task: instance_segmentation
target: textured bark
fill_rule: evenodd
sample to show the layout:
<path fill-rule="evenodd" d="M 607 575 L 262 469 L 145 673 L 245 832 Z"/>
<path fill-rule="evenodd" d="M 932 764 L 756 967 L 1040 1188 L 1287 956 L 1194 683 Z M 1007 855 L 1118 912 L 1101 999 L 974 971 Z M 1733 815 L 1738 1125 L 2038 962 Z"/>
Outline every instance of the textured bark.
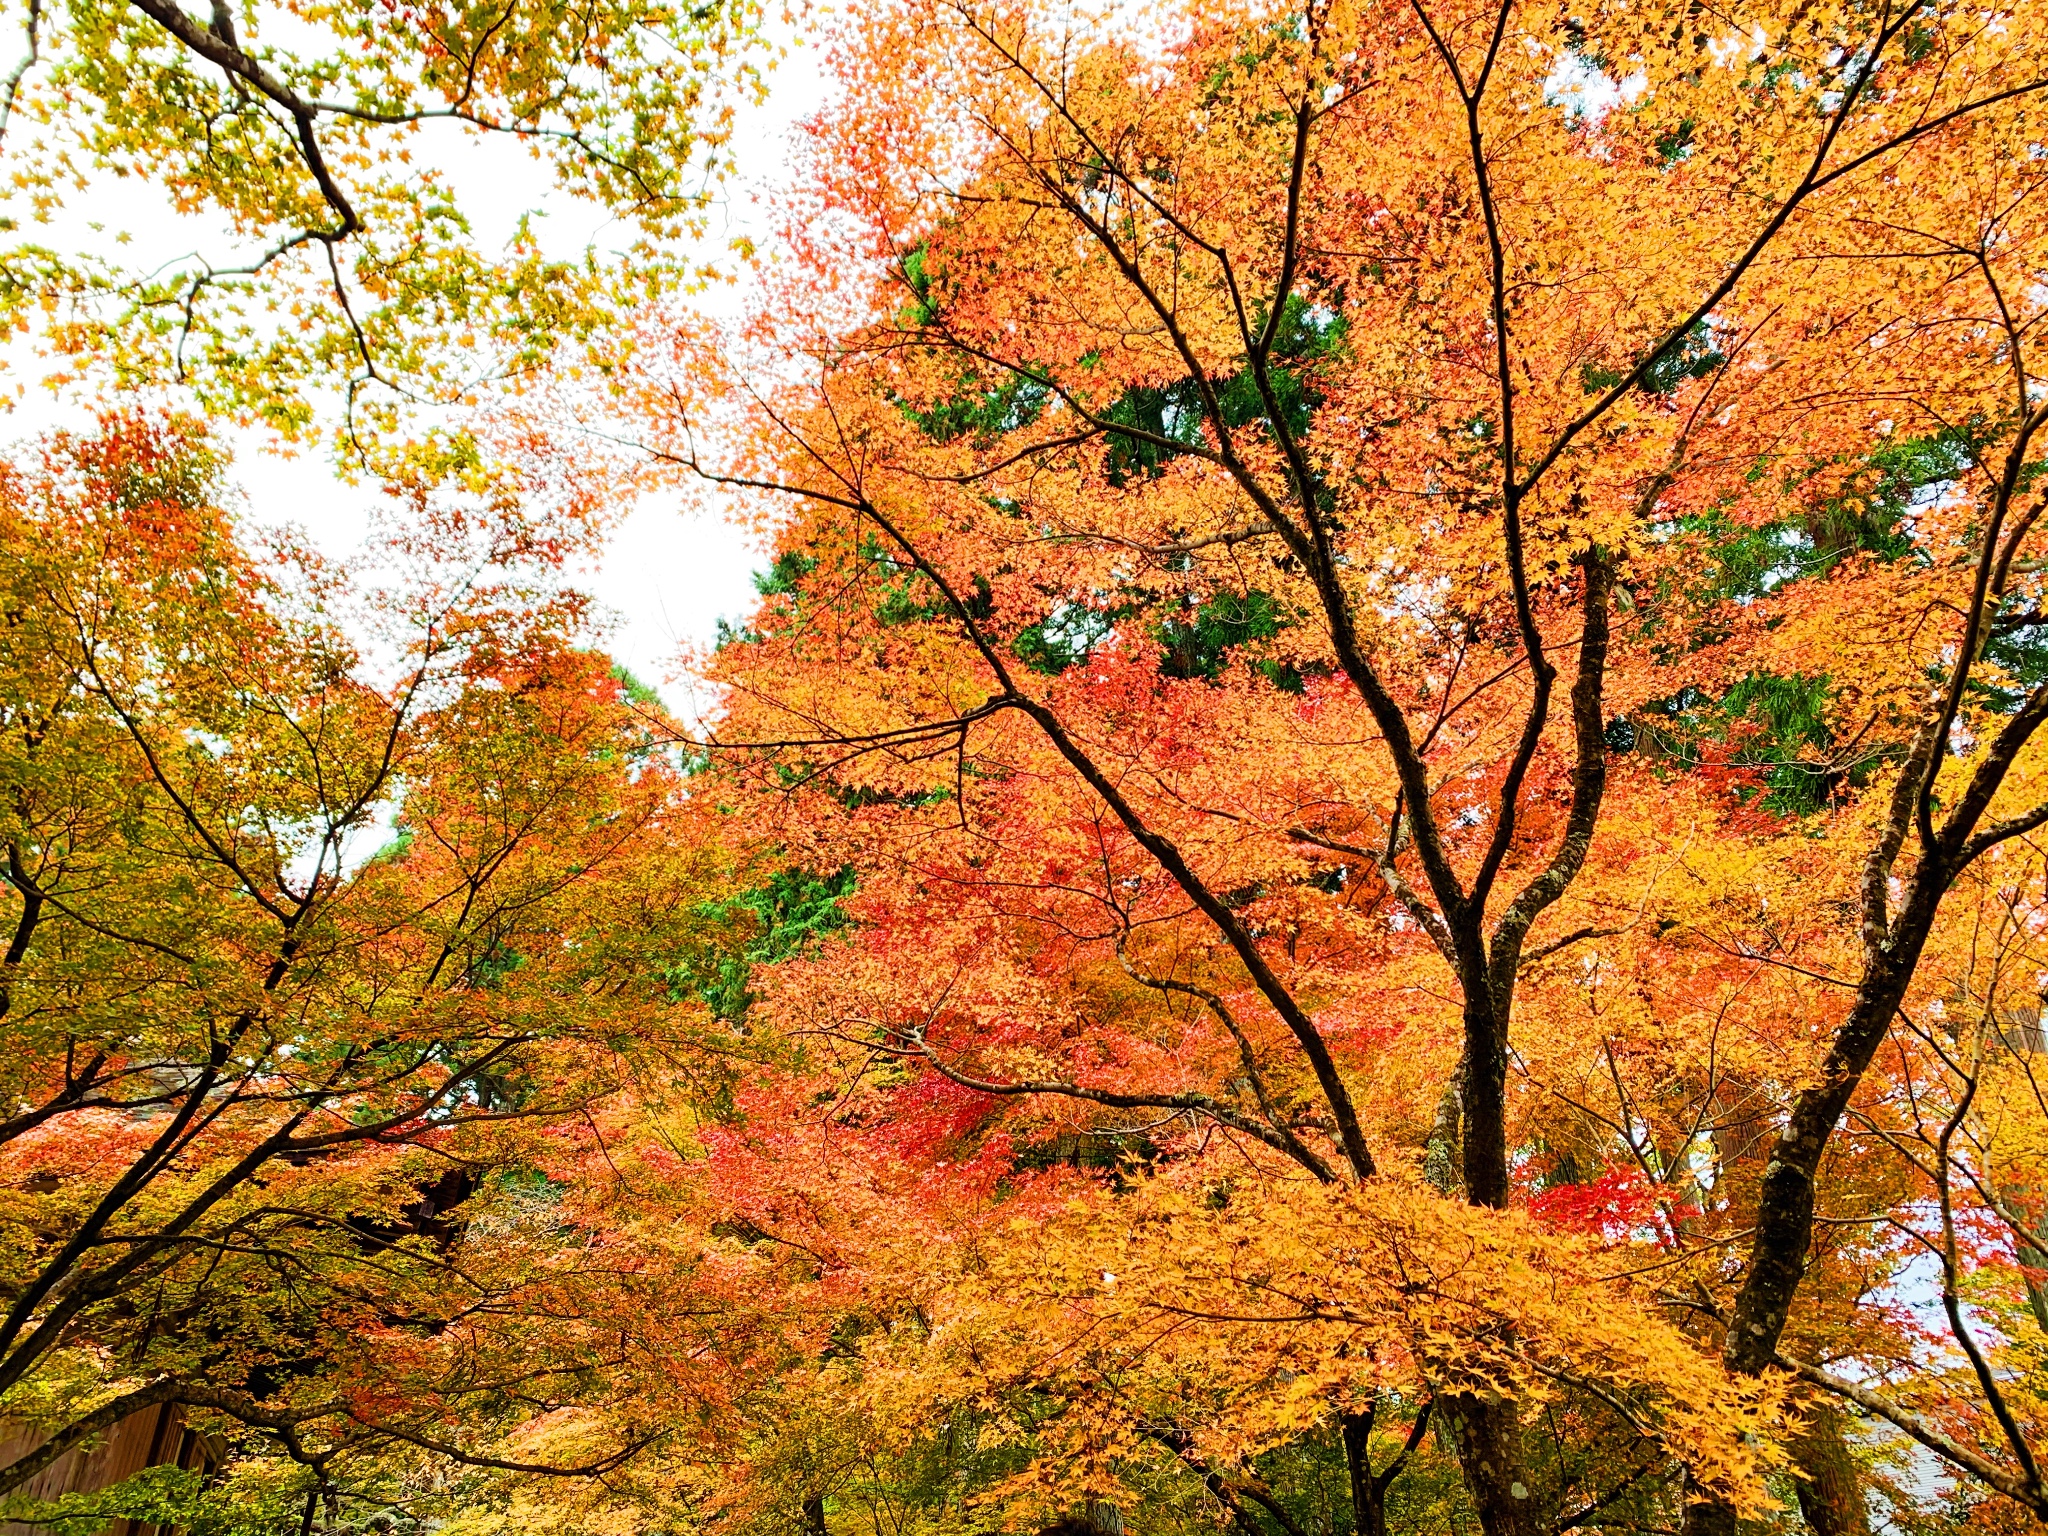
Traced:
<path fill-rule="evenodd" d="M 1524 1481 L 1525 1467 L 1517 1407 L 1511 1400 L 1488 1401 L 1473 1395 L 1461 1395 L 1449 1400 L 1449 1422 L 1465 1481 L 1487 1536 L 1544 1536 L 1548 1528 L 1538 1520 L 1533 1489 Z"/>
<path fill-rule="evenodd" d="M 1455 1072 L 1440 1098 L 1435 1120 L 1425 1147 L 1424 1176 L 1432 1186 L 1445 1195 L 1457 1194 L 1463 1187 L 1462 1150 L 1463 1124 L 1461 1087 Z"/>
<path fill-rule="evenodd" d="M 1509 1203 L 1510 1189 L 1505 1127 L 1506 1021 L 1498 1016 L 1484 987 L 1465 1004 L 1465 1048 L 1459 1071 L 1464 1132 L 1459 1163 L 1467 1198 L 1475 1205 L 1504 1210 Z"/>
<path fill-rule="evenodd" d="M 1734 1508 L 1717 1497 L 1700 1493 L 1689 1474 L 1686 1482 L 1688 1498 L 1683 1525 L 1683 1536 L 1735 1536 L 1737 1524 Z"/>
<path fill-rule="evenodd" d="M 1357 1536 L 1386 1536 L 1384 1496 L 1373 1475 L 1369 1455 L 1369 1441 L 1372 1422 L 1372 1415 L 1346 1412 L 1339 1415 L 1354 1513 L 1354 1530 Z"/>
<path fill-rule="evenodd" d="M 1789 1447 L 1797 1476 L 1797 1493 L 1802 1512 L 1815 1536 L 1870 1536 L 1869 1514 L 1858 1472 L 1844 1435 L 1844 1414 L 1831 1403 L 1821 1402 L 1810 1406 L 1803 1429 Z"/>

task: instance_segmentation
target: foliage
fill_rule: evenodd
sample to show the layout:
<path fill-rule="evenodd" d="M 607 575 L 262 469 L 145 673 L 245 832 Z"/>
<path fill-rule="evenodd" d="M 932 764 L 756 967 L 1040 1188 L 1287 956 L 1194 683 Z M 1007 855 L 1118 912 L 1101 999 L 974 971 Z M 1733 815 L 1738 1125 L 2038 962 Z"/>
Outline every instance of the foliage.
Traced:
<path fill-rule="evenodd" d="M 338 621 L 349 591 L 334 572 L 247 552 L 214 506 L 221 465 L 193 428 L 122 418 L 17 473 L 0 550 L 0 771 L 16 943 L 0 998 L 10 1039 L 0 1409 L 60 1446 L 163 1403 L 235 1442 L 217 1485 L 152 1474 L 110 1498 L 199 1526 L 230 1488 L 262 1522 L 509 1531 L 1344 1536 L 1939 1532 L 2047 1519 L 2048 1101 L 2040 1086 L 2048 901 L 2042 324 L 2048 24 L 2032 10 L 1800 1 L 1712 14 L 1674 0 L 1562 12 L 1507 0 L 1190 6 L 1146 18 L 907 0 L 835 22 L 836 107 L 812 122 L 764 310 L 727 334 L 644 316 L 614 378 L 660 462 L 741 498 L 773 543 L 756 610 L 705 662 L 723 704 L 697 739 L 586 647 L 548 506 L 503 494 L 457 516 L 428 496 L 404 545 L 420 584 L 377 595 L 385 676 Z M 349 839 L 389 815 L 404 831 L 374 858 Z"/>
<path fill-rule="evenodd" d="M 697 994 L 718 1018 L 742 1020 L 754 999 L 748 987 L 755 967 L 782 961 L 803 953 L 808 945 L 842 928 L 845 918 L 840 901 L 854 889 L 853 871 L 847 867 L 824 877 L 796 867 L 776 871 L 765 883 L 707 906 L 704 915 L 724 922 L 741 917 L 750 918 L 751 936 L 742 944 L 720 946 L 701 955 L 715 968 L 710 975 L 699 974 L 687 961 L 678 971 L 678 980 Z"/>
<path fill-rule="evenodd" d="M 167 0 L 34 0 L 12 8 L 21 62 L 0 83 L 0 139 L 10 160 L 0 257 L 0 317 L 53 349 L 76 374 L 118 384 L 178 383 L 207 411 L 264 423 L 290 440 L 331 427 L 348 457 L 396 477 L 465 480 L 515 474 L 504 444 L 439 410 L 527 389 L 551 371 L 616 368 L 632 311 L 694 277 L 670 242 L 701 227 L 709 188 L 730 161 L 731 109 L 758 85 L 749 54 L 759 11 L 742 0 L 689 7 L 576 0 L 400 5 L 391 0 L 215 4 L 205 17 Z M 564 192 L 615 215 L 631 236 L 623 253 L 550 251 L 530 212 L 499 251 L 480 237 L 445 166 L 495 146 L 545 161 Z M 81 193 L 88 216 L 105 223 L 101 202 L 153 203 L 196 224 L 205 254 L 129 257 L 116 241 L 70 234 Z"/>
<path fill-rule="evenodd" d="M 12 1494 L 63 1451 L 167 1405 L 297 1469 L 283 1497 L 295 1512 L 401 1445 L 462 1464 L 497 1446 L 504 1465 L 542 1473 L 614 1464 L 647 1431 L 610 1413 L 630 1370 L 603 1323 L 635 1286 L 657 1293 L 673 1273 L 623 1260 L 622 1240 L 562 1193 L 583 1132 L 647 1098 L 704 1024 L 668 996 L 659 963 L 679 949 L 722 942 L 704 912 L 719 888 L 720 860 L 690 825 L 660 719 L 602 657 L 573 644 L 579 605 L 532 559 L 479 569 L 455 543 L 453 572 L 415 557 L 408 585 L 369 596 L 392 672 L 381 679 L 331 615 L 351 602 L 339 580 L 301 556 L 252 553 L 213 499 L 224 464 L 190 423 L 114 415 L 92 437 L 59 437 L 0 487 L 6 906 L 4 1183 L 0 1411 L 37 1435 L 0 1476 Z M 259 1478 L 208 1491 L 161 1467 L 112 1489 L 66 1493 L 37 1518 L 94 1526 L 108 1514 L 197 1530 L 274 1528 Z M 534 1419 L 554 1424 L 556 1445 L 515 1443 Z M 406 830 L 371 859 L 382 821 Z"/>
<path fill-rule="evenodd" d="M 762 1050 L 704 1167 L 761 1243 L 807 1254 L 843 1309 L 831 1348 L 783 1377 L 790 1416 L 745 1451 L 750 1517 L 828 1532 L 1044 1522 L 1253 1533 L 1766 1529 L 1802 1517 L 1823 1536 L 1943 1527 L 1914 1455 L 2036 1517 L 2048 1504 L 2036 1471 L 2040 1177 L 1993 1170 L 2035 1134 L 2041 798 L 2040 310 L 2042 17 L 1928 5 L 1543 10 L 1514 3 L 1203 5 L 1139 19 L 912 0 L 846 21 L 835 56 L 843 103 L 813 123 L 784 264 L 740 337 L 679 336 L 628 383 L 670 460 L 755 496 L 777 560 L 763 605 L 712 663 L 728 693 L 706 782 L 779 863 L 849 873 L 841 926 L 751 971 L 747 1020 Z"/>

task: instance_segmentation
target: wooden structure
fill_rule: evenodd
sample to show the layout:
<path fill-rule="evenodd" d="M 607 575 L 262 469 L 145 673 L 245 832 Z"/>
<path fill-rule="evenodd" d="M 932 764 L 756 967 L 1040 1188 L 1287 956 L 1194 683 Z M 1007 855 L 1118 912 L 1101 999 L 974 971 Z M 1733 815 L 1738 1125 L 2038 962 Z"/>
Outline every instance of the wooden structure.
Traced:
<path fill-rule="evenodd" d="M 11 1497 L 50 1501 L 69 1493 L 90 1493 L 114 1485 L 148 1466 L 167 1465 L 206 1472 L 220 1463 L 216 1448 L 184 1423 L 181 1408 L 169 1403 L 138 1412 L 116 1423 L 99 1441 L 71 1450 L 17 1490 Z M 33 1452 L 45 1439 L 39 1432 L 0 1421 L 0 1466 L 6 1466 Z M 107 1525 L 106 1536 L 146 1536 L 159 1528 L 124 1519 Z M 47 1536 L 47 1528 L 20 1522 L 0 1521 L 0 1536 Z M 71 1530 L 66 1536 L 93 1536 L 87 1532 Z"/>

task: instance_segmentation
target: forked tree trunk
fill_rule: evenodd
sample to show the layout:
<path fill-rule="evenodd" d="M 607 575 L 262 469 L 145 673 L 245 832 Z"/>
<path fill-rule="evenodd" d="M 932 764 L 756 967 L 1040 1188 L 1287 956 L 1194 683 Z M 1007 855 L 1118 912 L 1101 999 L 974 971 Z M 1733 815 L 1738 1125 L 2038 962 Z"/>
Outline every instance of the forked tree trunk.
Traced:
<path fill-rule="evenodd" d="M 1339 1415 L 1354 1513 L 1354 1536 L 1386 1536 L 1384 1492 L 1373 1476 L 1369 1454 L 1369 1444 L 1372 1416 L 1345 1411 Z"/>

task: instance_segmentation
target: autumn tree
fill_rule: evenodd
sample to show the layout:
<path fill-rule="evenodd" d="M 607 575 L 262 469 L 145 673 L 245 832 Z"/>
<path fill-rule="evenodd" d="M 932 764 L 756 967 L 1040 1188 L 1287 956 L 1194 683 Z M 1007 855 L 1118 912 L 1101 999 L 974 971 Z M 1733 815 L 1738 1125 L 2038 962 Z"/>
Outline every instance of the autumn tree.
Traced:
<path fill-rule="evenodd" d="M 92 437 L 57 439 L 0 485 L 7 952 L 0 1010 L 8 1117 L 1 1126 L 0 1414 L 40 1433 L 0 1474 L 7 1495 L 128 1416 L 165 1403 L 268 1453 L 274 1524 L 326 1528 L 336 1499 L 445 1485 L 447 1467 L 539 1478 L 612 1470 L 683 1423 L 702 1432 L 715 1397 L 721 1321 L 742 1287 L 703 1246 L 638 1245 L 586 1177 L 618 1120 L 688 1069 L 705 1011 L 674 979 L 726 941 L 718 858 L 692 827 L 657 700 L 580 643 L 582 602 L 559 585 L 549 542 L 477 515 L 404 529 L 392 586 L 354 587 L 301 552 L 252 550 L 220 507 L 223 461 L 190 423 L 115 415 Z M 40 1518 L 191 1523 L 162 1478 Z"/>
<path fill-rule="evenodd" d="M 524 388 L 551 371 L 610 361 L 633 308 L 693 275 L 676 242 L 697 228 L 728 159 L 732 109 L 758 87 L 755 6 L 576 3 L 217 5 L 194 12 L 171 0 L 73 4 L 28 0 L 10 12 L 15 51 L 0 87 L 0 143 L 10 174 L 0 302 L 9 325 L 53 349 L 73 370 L 119 383 L 183 385 L 205 410 L 264 423 L 290 440 L 335 428 L 349 457 L 416 474 L 479 473 L 473 421 L 443 411 Z M 547 253 L 530 213 L 498 250 L 471 225 L 479 188 L 448 172 L 479 141 L 530 151 L 578 203 L 614 216 L 626 250 Z M 138 255 L 77 230 L 76 199 L 98 224 L 134 216 L 108 195 L 117 187 L 190 222 L 199 251 L 183 255 L 150 247 Z"/>
<path fill-rule="evenodd" d="M 2039 321 L 2041 17 L 1921 3 L 1742 8 L 1443 6 L 1203 7 L 1121 33 L 1018 7 L 909 3 L 863 19 L 842 40 L 845 109 L 815 123 L 812 191 L 789 231 L 800 258 L 779 303 L 721 353 L 737 407 L 720 403 L 699 337 L 643 377 L 651 447 L 685 470 L 786 509 L 761 612 L 719 655 L 730 704 L 711 745 L 791 860 L 858 879 L 852 935 L 783 968 L 769 1002 L 857 1132 L 955 1107 L 932 1166 L 999 1162 L 1064 1130 L 1112 1139 L 1152 1170 L 1144 1201 L 1204 1187 L 1211 1217 L 1289 1180 L 1409 1221 L 1315 1250 L 1331 1268 L 1209 1336 L 1213 1362 L 1243 1357 L 1238 1325 L 1308 1330 L 1302 1356 L 1206 1374 L 1145 1346 L 1093 1377 L 1031 1331 L 1062 1314 L 1088 1340 L 1118 1266 L 1066 1257 L 1068 1288 L 1033 1280 L 1012 1359 L 1059 1359 L 1068 1418 L 1128 1469 L 1146 1429 L 1239 1520 L 1230 1466 L 1301 1431 L 1300 1378 L 1344 1441 L 1357 1524 L 1430 1421 L 1455 1450 L 1471 1507 L 1494 1536 L 1606 1523 L 1727 1529 L 1771 1469 L 1743 1448 L 1787 1442 L 1809 1519 L 1829 1536 L 1868 1519 L 1836 1400 L 1846 1399 L 2025 1510 L 2044 1511 L 2028 1354 L 2001 1364 L 1979 1307 L 2011 1311 L 2037 1257 L 2023 1129 L 1999 1175 L 1980 1085 L 2005 1051 L 2037 921 L 2038 599 Z M 1625 1371 L 1590 1334 L 1567 1340 L 1508 1255 L 1531 1214 L 1664 1275 L 1651 1291 L 1613 1290 L 1651 1354 Z M 1502 1312 L 1382 1332 L 1339 1298 L 1353 1271 L 1419 1280 L 1407 1260 L 1448 1231 L 1495 1255 Z M 1284 1237 L 1240 1234 L 1236 1269 L 1168 1222 L 1141 1320 L 1196 1332 L 1229 1310 L 1173 1300 L 1314 1268 Z M 1885 1299 L 1909 1265 L 1895 1233 L 1939 1261 L 1945 1325 L 1923 1337 Z M 1531 1415 L 1564 1403 L 1579 1450 L 1546 1450 Z M 2042 1105 L 2001 1066 L 2000 1112 L 2036 1126 Z M 1779 1426 L 1769 1393 L 1789 1375 L 1821 1393 Z M 1641 1466 L 1584 1503 L 1569 1467 Z"/>

